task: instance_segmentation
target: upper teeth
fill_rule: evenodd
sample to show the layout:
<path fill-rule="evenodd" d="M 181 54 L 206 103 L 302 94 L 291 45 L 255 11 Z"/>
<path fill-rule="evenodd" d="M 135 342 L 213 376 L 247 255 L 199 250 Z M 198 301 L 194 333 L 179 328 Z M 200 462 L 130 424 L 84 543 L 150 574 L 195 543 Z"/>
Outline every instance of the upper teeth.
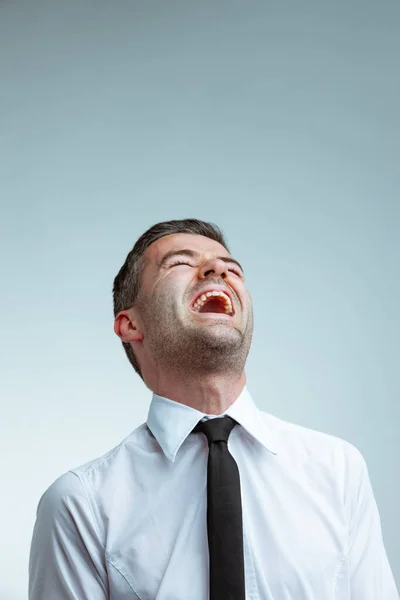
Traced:
<path fill-rule="evenodd" d="M 232 314 L 233 310 L 232 309 L 232 304 L 230 299 L 228 295 L 221 291 L 211 291 L 213 292 L 208 292 L 200 296 L 197 300 L 193 306 L 193 310 L 199 311 L 209 298 L 213 296 L 217 296 L 221 297 L 224 301 L 225 309 L 226 314 Z"/>

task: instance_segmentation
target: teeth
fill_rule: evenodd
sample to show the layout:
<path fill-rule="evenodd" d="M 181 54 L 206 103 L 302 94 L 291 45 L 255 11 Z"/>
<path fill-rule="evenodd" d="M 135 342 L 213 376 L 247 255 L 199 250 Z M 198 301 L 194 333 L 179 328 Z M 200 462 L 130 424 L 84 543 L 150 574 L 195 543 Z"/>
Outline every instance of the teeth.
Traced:
<path fill-rule="evenodd" d="M 208 299 L 212 296 L 218 296 L 222 298 L 224 302 L 226 314 L 232 314 L 233 310 L 232 309 L 232 304 L 230 298 L 224 292 L 216 291 L 208 292 L 202 295 L 196 302 L 193 306 L 193 310 L 199 311 Z"/>

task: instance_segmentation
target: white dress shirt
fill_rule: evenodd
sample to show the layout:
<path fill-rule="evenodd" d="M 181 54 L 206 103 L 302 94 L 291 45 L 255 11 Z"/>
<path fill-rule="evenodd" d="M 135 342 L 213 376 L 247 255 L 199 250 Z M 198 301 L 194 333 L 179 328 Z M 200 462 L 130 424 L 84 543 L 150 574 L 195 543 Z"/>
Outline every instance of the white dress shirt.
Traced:
<path fill-rule="evenodd" d="M 209 558 L 206 517 L 208 443 L 204 435 L 190 433 L 202 418 L 214 418 L 187 406 L 153 394 L 147 420 L 115 448 L 99 458 L 64 474 L 49 487 L 39 502 L 31 549 L 29 569 L 29 600 L 209 600 Z M 365 461 L 358 449 L 342 439 L 287 422 L 258 409 L 245 387 L 241 394 L 225 413 L 238 422 L 229 438 L 228 447 L 239 467 L 242 495 L 246 600 L 400 600 L 383 542 L 379 515 Z"/>

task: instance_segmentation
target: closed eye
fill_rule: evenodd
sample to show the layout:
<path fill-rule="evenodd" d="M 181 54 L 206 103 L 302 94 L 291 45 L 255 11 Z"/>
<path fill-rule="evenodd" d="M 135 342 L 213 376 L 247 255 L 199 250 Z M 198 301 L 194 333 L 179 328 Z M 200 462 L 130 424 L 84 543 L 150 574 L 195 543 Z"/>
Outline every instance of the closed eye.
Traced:
<path fill-rule="evenodd" d="M 180 265 L 185 265 L 193 267 L 195 265 L 193 265 L 188 262 L 181 261 L 177 261 L 173 263 L 168 266 L 172 267 Z"/>
<path fill-rule="evenodd" d="M 184 261 L 178 260 L 180 261 L 176 261 L 169 265 L 170 269 L 171 268 L 175 266 L 184 265 L 192 267 L 196 266 L 186 261 Z M 235 267 L 231 267 L 227 270 L 233 273 L 239 277 L 243 277 L 243 273 L 237 268 Z"/>
<path fill-rule="evenodd" d="M 232 272 L 238 276 L 241 277 L 243 276 L 242 272 L 238 269 L 234 268 L 229 268 L 228 271 Z"/>

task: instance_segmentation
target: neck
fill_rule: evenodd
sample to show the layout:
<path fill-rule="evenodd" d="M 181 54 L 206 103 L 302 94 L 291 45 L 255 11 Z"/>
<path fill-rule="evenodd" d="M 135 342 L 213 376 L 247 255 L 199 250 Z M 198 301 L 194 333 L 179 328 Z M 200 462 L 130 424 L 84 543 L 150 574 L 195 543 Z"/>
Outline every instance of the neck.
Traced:
<path fill-rule="evenodd" d="M 236 400 L 242 391 L 246 383 L 246 376 L 244 372 L 233 377 L 231 373 L 222 375 L 213 374 L 208 377 L 204 375 L 198 378 L 189 377 L 190 379 L 169 374 L 158 374 L 158 377 L 152 381 L 146 381 L 147 387 L 157 394 L 164 397 L 189 406 L 201 412 L 212 415 L 219 415 L 226 411 L 229 406 Z"/>

